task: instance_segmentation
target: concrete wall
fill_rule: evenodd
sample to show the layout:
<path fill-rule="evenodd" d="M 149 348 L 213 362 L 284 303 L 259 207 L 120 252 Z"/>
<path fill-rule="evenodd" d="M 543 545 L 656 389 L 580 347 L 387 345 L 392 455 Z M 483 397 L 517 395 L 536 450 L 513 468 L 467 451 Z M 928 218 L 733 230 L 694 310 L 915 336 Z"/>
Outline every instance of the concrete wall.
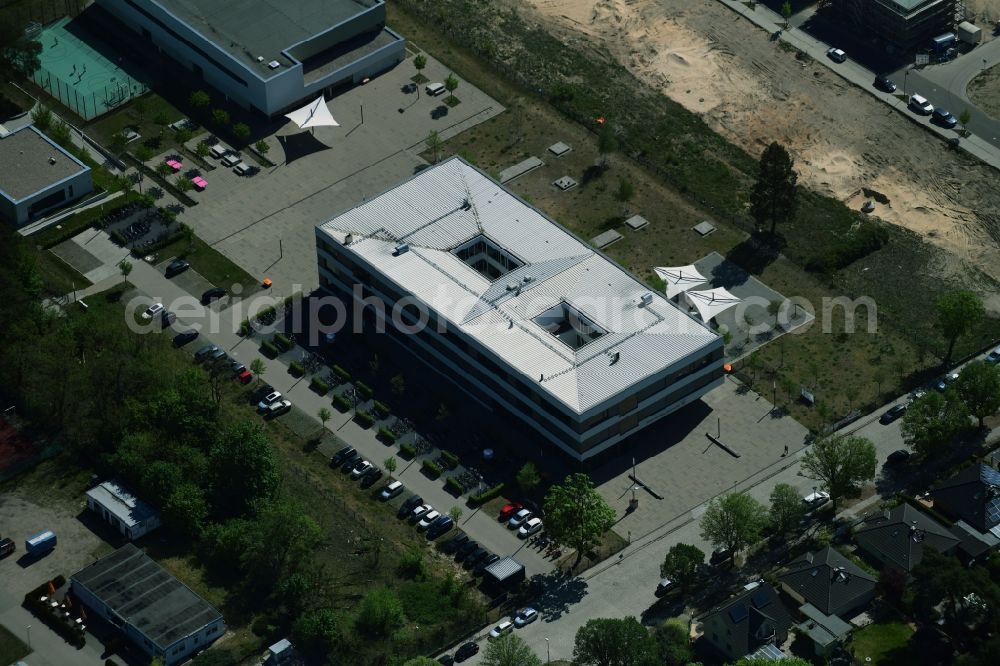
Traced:
<path fill-rule="evenodd" d="M 93 191 L 92 177 L 90 168 L 84 167 L 83 171 L 56 183 L 34 194 L 14 202 L 5 196 L 0 196 L 0 218 L 19 228 L 40 217 L 49 211 L 65 206 Z M 52 201 L 47 201 L 48 197 L 52 197 Z"/>
<path fill-rule="evenodd" d="M 386 13 L 384 4 L 379 3 L 358 15 L 331 27 L 327 30 L 309 39 L 286 48 L 285 52 L 301 62 L 334 46 L 357 35 L 379 29 L 384 25 Z"/>

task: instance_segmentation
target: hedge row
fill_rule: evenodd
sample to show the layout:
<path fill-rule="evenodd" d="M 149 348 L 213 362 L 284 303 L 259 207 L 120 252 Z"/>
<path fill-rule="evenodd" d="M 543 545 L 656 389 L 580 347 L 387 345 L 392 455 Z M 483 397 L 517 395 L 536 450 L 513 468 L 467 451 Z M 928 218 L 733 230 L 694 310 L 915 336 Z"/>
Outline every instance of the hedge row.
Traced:
<path fill-rule="evenodd" d="M 403 442 L 399 446 L 400 456 L 408 459 L 412 459 L 416 454 L 416 449 L 412 444 Z"/>
<path fill-rule="evenodd" d="M 355 419 L 365 428 L 370 427 L 374 422 L 374 417 L 366 411 L 360 410 L 355 414 Z"/>
<path fill-rule="evenodd" d="M 334 365 L 332 369 L 334 373 L 344 381 L 350 381 L 351 377 L 350 373 L 339 365 Z"/>
<path fill-rule="evenodd" d="M 448 469 L 454 469 L 459 465 L 459 460 L 457 456 L 449 451 L 445 450 L 440 450 L 440 457 L 443 462 Z"/>
<path fill-rule="evenodd" d="M 378 428 L 378 438 L 385 442 L 390 444 L 394 443 L 396 439 L 396 435 L 391 431 L 387 428 L 383 426 Z"/>
<path fill-rule="evenodd" d="M 319 394 L 324 395 L 329 392 L 330 388 L 326 381 L 321 378 L 317 376 L 314 376 L 311 381 L 310 385 L 312 389 L 319 393 Z"/>
<path fill-rule="evenodd" d="M 341 395 L 335 395 L 333 398 L 333 404 L 336 408 L 342 412 L 348 411 L 351 407 L 351 403 L 345 396 Z"/>
<path fill-rule="evenodd" d="M 474 505 L 480 505 L 491 500 L 500 495 L 504 488 L 505 484 L 501 482 L 495 486 L 479 494 L 471 496 L 469 501 Z"/>
<path fill-rule="evenodd" d="M 183 234 L 180 230 L 170 235 L 149 245 L 143 246 L 138 248 L 134 248 L 130 251 L 135 257 L 139 258 L 158 251 L 177 241 Z"/>
<path fill-rule="evenodd" d="M 304 373 L 304 367 L 301 362 L 294 361 L 289 364 L 289 369 L 290 373 L 297 377 L 301 377 Z"/>
<path fill-rule="evenodd" d="M 365 382 L 358 381 L 355 385 L 358 391 L 367 399 L 373 398 L 374 391 L 371 387 L 364 383 Z"/>
<path fill-rule="evenodd" d="M 273 339 L 276 345 L 284 351 L 287 351 L 291 349 L 293 345 L 292 341 L 285 335 L 279 332 L 275 334 Z"/>
<path fill-rule="evenodd" d="M 460 495 L 464 492 L 464 487 L 455 476 L 450 476 L 446 478 L 445 484 L 446 488 L 452 490 L 455 494 Z"/>
<path fill-rule="evenodd" d="M 273 358 L 279 355 L 279 350 L 272 342 L 268 341 L 263 341 L 261 344 L 261 349 L 264 354 L 270 358 Z"/>
<path fill-rule="evenodd" d="M 386 418 L 390 415 L 391 411 L 388 405 L 384 403 L 378 401 L 374 401 L 373 405 L 375 413 L 381 418 Z"/>
<path fill-rule="evenodd" d="M 441 476 L 443 470 L 436 463 L 426 458 L 422 463 L 421 467 L 433 480 Z"/>

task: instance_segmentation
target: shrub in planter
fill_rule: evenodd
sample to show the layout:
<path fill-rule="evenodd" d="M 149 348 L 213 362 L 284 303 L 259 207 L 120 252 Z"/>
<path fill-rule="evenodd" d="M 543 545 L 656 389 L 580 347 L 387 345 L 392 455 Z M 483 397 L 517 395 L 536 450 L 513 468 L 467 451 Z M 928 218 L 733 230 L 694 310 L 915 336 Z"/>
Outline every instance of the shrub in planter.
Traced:
<path fill-rule="evenodd" d="M 455 494 L 460 495 L 464 492 L 464 488 L 455 476 L 450 476 L 446 478 L 445 484 L 446 488 Z"/>
<path fill-rule="evenodd" d="M 245 319 L 240 323 L 239 334 L 240 336 L 245 337 L 251 334 L 252 330 L 252 327 L 249 321 Z"/>
<path fill-rule="evenodd" d="M 324 380 L 319 377 L 313 377 L 310 385 L 312 389 L 321 395 L 325 395 L 330 389 L 329 385 Z"/>
<path fill-rule="evenodd" d="M 339 365 L 334 365 L 332 369 L 334 373 L 344 381 L 350 381 L 351 377 L 350 373 Z"/>
<path fill-rule="evenodd" d="M 439 478 L 442 473 L 442 469 L 433 461 L 426 459 L 422 463 L 421 468 L 433 479 Z"/>
<path fill-rule="evenodd" d="M 405 458 L 410 459 L 414 458 L 416 454 L 416 449 L 412 444 L 408 443 L 400 443 L 399 448 L 400 456 Z"/>
<path fill-rule="evenodd" d="M 367 399 L 371 399 L 374 393 L 372 388 L 363 382 L 358 381 L 356 385 L 357 390 Z"/>
<path fill-rule="evenodd" d="M 122 233 L 116 230 L 111 230 L 110 236 L 113 242 L 118 245 L 122 247 L 126 246 L 126 240 Z"/>
<path fill-rule="evenodd" d="M 480 505 L 491 500 L 499 495 L 504 490 L 504 483 L 500 483 L 495 486 L 479 494 L 470 497 L 470 502 L 474 505 Z"/>
<path fill-rule="evenodd" d="M 454 454 L 449 451 L 445 450 L 440 450 L 440 458 L 444 465 L 449 469 L 453 469 L 457 467 L 459 463 L 458 457 Z"/>
<path fill-rule="evenodd" d="M 355 414 L 355 420 L 361 425 L 365 428 L 369 427 L 374 423 L 374 419 L 371 414 L 363 410 L 359 411 Z"/>
<path fill-rule="evenodd" d="M 378 432 L 378 438 L 383 441 L 390 444 L 395 442 L 396 436 L 388 428 L 384 427 L 379 427 Z"/>
<path fill-rule="evenodd" d="M 261 350 L 264 354 L 270 358 L 273 358 L 279 355 L 279 350 L 272 342 L 268 341 L 263 341 L 261 345 Z"/>
<path fill-rule="evenodd" d="M 286 351 L 292 348 L 293 344 L 291 340 L 287 336 L 282 333 L 276 333 L 274 337 L 275 344 L 277 344 L 282 350 Z"/>
<path fill-rule="evenodd" d="M 303 365 L 299 362 L 296 361 L 289 364 L 289 371 L 295 376 L 301 377 L 304 373 L 304 369 Z"/>
<path fill-rule="evenodd" d="M 378 401 L 374 401 L 373 407 L 376 414 L 381 418 L 387 418 L 391 412 L 389 406 L 384 403 Z"/>
<path fill-rule="evenodd" d="M 336 395 L 333 399 L 333 404 L 339 411 L 344 412 L 348 411 L 351 407 L 351 403 L 345 396 L 341 395 Z"/>

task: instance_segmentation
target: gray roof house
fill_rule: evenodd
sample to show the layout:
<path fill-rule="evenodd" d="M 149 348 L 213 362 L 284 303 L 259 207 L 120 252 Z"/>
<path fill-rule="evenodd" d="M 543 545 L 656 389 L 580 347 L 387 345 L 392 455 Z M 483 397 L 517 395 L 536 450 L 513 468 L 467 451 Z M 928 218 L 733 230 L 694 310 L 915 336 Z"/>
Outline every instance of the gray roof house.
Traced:
<path fill-rule="evenodd" d="M 160 526 L 161 522 L 158 512 L 145 502 L 134 495 L 118 481 L 112 480 L 102 483 L 87 491 L 87 506 L 130 541 L 140 537 Z"/>
<path fill-rule="evenodd" d="M 777 592 L 770 584 L 761 583 L 753 586 L 715 608 L 702 618 L 703 638 L 716 648 L 728 660 L 736 660 L 755 652 L 764 646 L 779 646 L 786 640 L 789 628 L 794 624 L 792 613 L 781 600 Z"/>
<path fill-rule="evenodd" d="M 894 508 L 867 516 L 855 531 L 855 540 L 862 551 L 879 564 L 892 565 L 908 573 L 922 560 L 924 548 L 931 547 L 942 553 L 949 553 L 960 543 L 950 530 L 909 504 L 905 503 Z"/>
<path fill-rule="evenodd" d="M 947 480 L 937 485 L 931 492 L 934 503 L 934 508 L 951 518 L 964 521 L 981 532 L 988 532 L 1000 525 L 1000 472 L 984 464 L 978 464 L 966 468 Z"/>
<path fill-rule="evenodd" d="M 782 587 L 790 596 L 801 604 L 809 603 L 826 615 L 850 615 L 864 607 L 873 599 L 877 578 L 863 570 L 835 549 L 829 546 L 814 553 L 808 553 L 792 562 L 778 577 Z"/>

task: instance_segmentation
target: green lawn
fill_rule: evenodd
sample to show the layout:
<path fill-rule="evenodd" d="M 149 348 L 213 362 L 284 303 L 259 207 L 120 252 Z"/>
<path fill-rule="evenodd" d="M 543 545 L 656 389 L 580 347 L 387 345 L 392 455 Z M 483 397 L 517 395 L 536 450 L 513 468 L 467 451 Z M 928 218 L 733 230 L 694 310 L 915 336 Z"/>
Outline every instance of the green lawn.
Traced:
<path fill-rule="evenodd" d="M 187 241 L 181 238 L 159 250 L 157 254 L 161 260 L 172 257 L 181 256 L 191 264 L 192 268 L 210 282 L 215 285 L 230 289 L 237 283 L 241 284 L 243 288 L 243 294 L 246 295 L 259 286 L 260 282 L 221 253 L 214 249 L 196 236 L 190 252 L 187 252 Z"/>
<path fill-rule="evenodd" d="M 17 661 L 28 655 L 31 651 L 25 643 L 3 626 L 0 624 L 0 664 L 12 664 Z"/>
<path fill-rule="evenodd" d="M 905 656 L 905 652 L 908 642 L 914 631 L 908 624 L 901 622 L 890 622 L 870 625 L 854 633 L 848 645 L 850 651 L 858 662 L 864 662 L 869 656 L 873 665 L 882 664 L 886 665 L 900 663 L 900 656 Z"/>

